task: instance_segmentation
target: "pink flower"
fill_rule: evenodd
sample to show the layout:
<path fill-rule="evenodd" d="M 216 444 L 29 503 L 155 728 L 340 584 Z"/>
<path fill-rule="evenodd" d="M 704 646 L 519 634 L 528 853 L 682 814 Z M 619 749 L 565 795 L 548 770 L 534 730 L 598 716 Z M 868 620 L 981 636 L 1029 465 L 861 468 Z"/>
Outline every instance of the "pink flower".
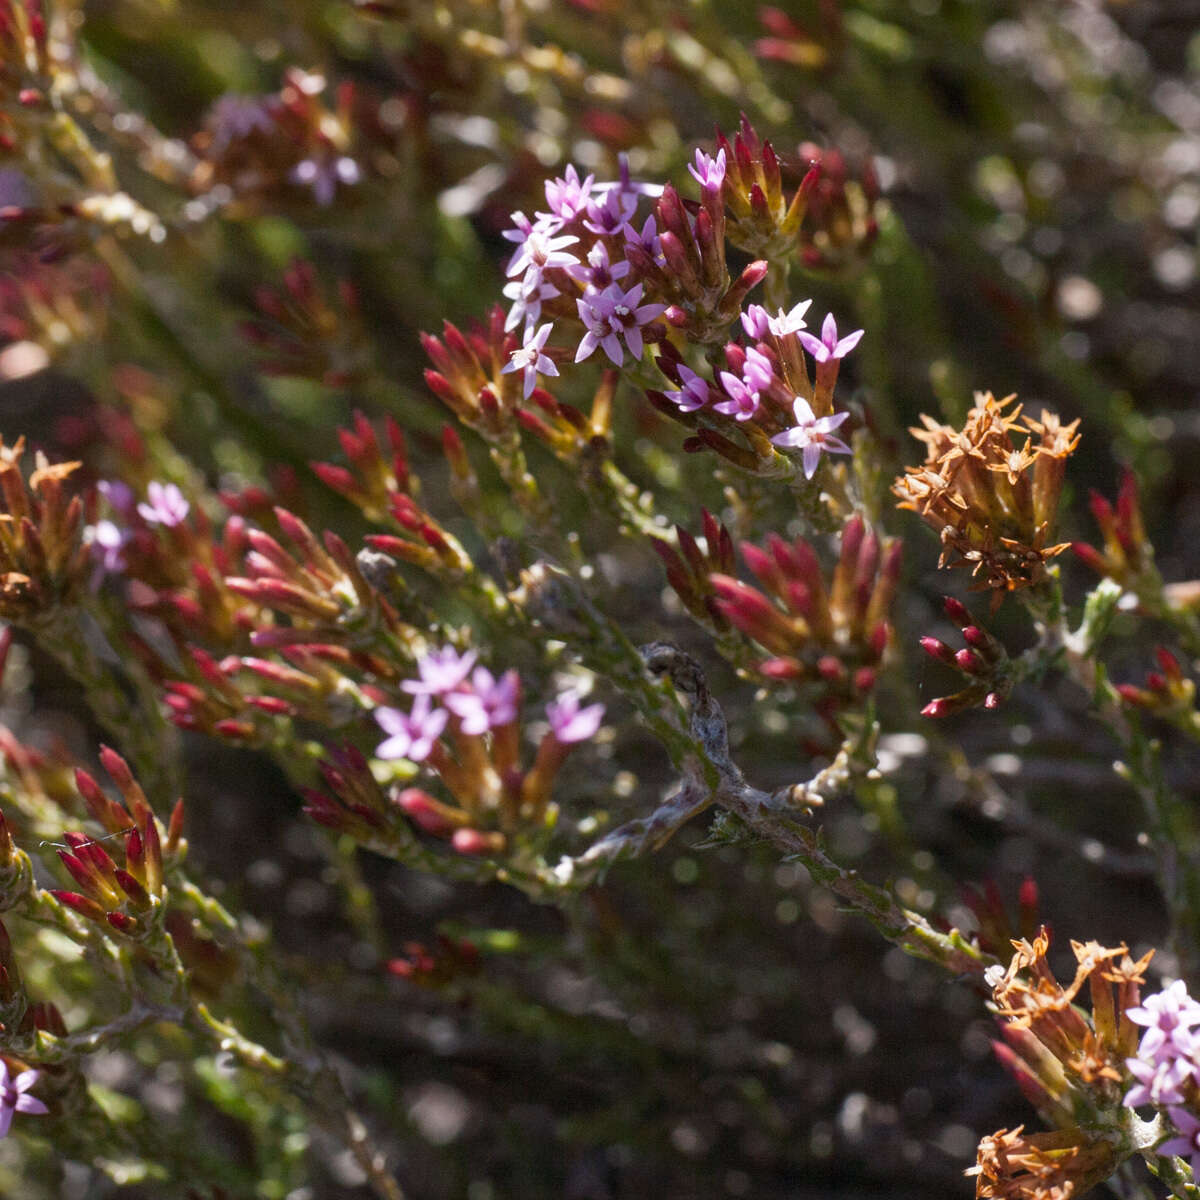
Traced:
<path fill-rule="evenodd" d="M 455 691 L 445 696 L 445 704 L 460 720 L 463 733 L 478 735 L 498 726 L 508 724 L 516 720 L 520 693 L 519 677 L 515 670 L 506 671 L 497 681 L 486 668 L 478 667 L 471 675 L 471 690 Z"/>
<path fill-rule="evenodd" d="M 527 332 L 525 346 L 512 352 L 510 362 L 502 369 L 502 373 L 508 373 L 520 370 L 524 371 L 524 396 L 528 399 L 536 383 L 536 377 L 539 372 L 545 375 L 556 376 L 560 373 L 553 361 L 543 352 L 546 341 L 552 329 L 551 323 L 544 323 L 534 335 Z"/>
<path fill-rule="evenodd" d="M 768 332 L 770 319 L 766 309 L 762 305 L 752 304 L 741 314 L 741 323 L 747 337 L 755 341 L 762 341 Z"/>
<path fill-rule="evenodd" d="M 546 706 L 546 713 L 553 735 L 559 743 L 569 744 L 589 739 L 595 734 L 599 727 L 605 711 L 603 704 L 595 704 L 581 709 L 578 693 L 568 691 Z"/>
<path fill-rule="evenodd" d="M 190 510 L 190 505 L 176 485 L 152 481 L 147 488 L 148 502 L 138 503 L 137 510 L 144 520 L 151 524 L 159 524 L 169 527 L 177 526 L 185 520 Z"/>
<path fill-rule="evenodd" d="M 799 332 L 798 336 L 802 344 L 818 363 L 824 363 L 832 359 L 840 359 L 853 350 L 866 331 L 860 329 L 839 340 L 835 318 L 831 312 L 823 322 L 820 341 L 808 332 Z"/>
<path fill-rule="evenodd" d="M 530 282 L 529 276 L 539 280 L 544 271 L 557 267 L 568 267 L 578 263 L 578 258 L 564 249 L 580 240 L 571 234 L 558 237 L 550 236 L 550 231 L 538 225 L 533 225 L 509 263 L 506 273 L 509 277 L 526 274 L 526 283 Z"/>
<path fill-rule="evenodd" d="M 763 354 L 755 348 L 749 348 L 746 352 L 745 361 L 742 370 L 743 379 L 747 387 L 756 392 L 761 392 L 769 389 L 775 378 L 771 361 Z"/>
<path fill-rule="evenodd" d="M 627 275 L 630 268 L 629 263 L 623 260 L 615 264 L 611 264 L 608 250 L 604 242 L 596 242 L 587 255 L 587 266 L 577 265 L 567 269 L 570 276 L 598 292 Z"/>
<path fill-rule="evenodd" d="M 613 363 L 619 366 L 623 364 L 624 352 L 618 339 L 622 337 L 635 361 L 642 358 L 644 350 L 641 327 L 666 310 L 663 304 L 639 305 L 644 286 L 640 282 L 626 293 L 616 283 L 595 295 L 588 295 L 577 300 L 579 315 L 587 330 L 576 355 L 575 362 L 580 362 L 589 357 L 599 345 Z"/>
<path fill-rule="evenodd" d="M 815 472 L 822 452 L 850 454 L 850 449 L 843 441 L 831 435 L 849 416 L 848 412 L 835 413 L 827 417 L 817 418 L 805 398 L 796 396 L 793 404 L 796 426 L 771 438 L 772 443 L 786 448 L 803 450 L 802 463 L 806 478 L 811 479 Z"/>
<path fill-rule="evenodd" d="M 516 211 L 510 214 L 510 219 L 513 223 L 512 227 L 503 231 L 501 235 L 504 239 L 520 244 L 524 243 L 528 238 L 533 230 L 533 224 L 525 213 L 521 211 Z"/>
<path fill-rule="evenodd" d="M 680 364 L 679 371 L 683 385 L 680 390 L 664 392 L 665 396 L 674 403 L 684 412 L 693 412 L 705 406 L 709 398 L 709 386 L 704 379 L 685 365 Z"/>
<path fill-rule="evenodd" d="M 703 189 L 717 191 L 722 187 L 726 171 L 726 160 L 725 151 L 722 147 L 715 157 L 709 156 L 699 149 L 695 150 L 694 165 L 689 163 L 688 170 Z"/>
<path fill-rule="evenodd" d="M 546 182 L 545 189 L 547 203 L 552 213 L 565 223 L 571 221 L 583 211 L 587 205 L 594 180 L 594 176 L 590 174 L 581 181 L 575 167 L 568 164 L 562 177 Z"/>
<path fill-rule="evenodd" d="M 0 1058 L 0 1139 L 8 1134 L 14 1114 L 18 1112 L 35 1115 L 46 1115 L 49 1110 L 43 1102 L 35 1097 L 27 1094 L 40 1078 L 40 1071 L 32 1069 L 22 1072 L 12 1078 L 7 1062 Z"/>
<path fill-rule="evenodd" d="M 727 371 L 720 371 L 719 379 L 728 399 L 717 403 L 713 406 L 715 410 L 726 415 L 732 415 L 737 421 L 744 421 L 754 416 L 760 405 L 760 396 L 741 379 Z"/>
<path fill-rule="evenodd" d="M 656 262 L 662 262 L 661 241 L 657 231 L 656 217 L 652 213 L 644 222 L 640 231 L 636 230 L 632 224 L 626 224 L 623 229 L 623 234 L 627 244 L 640 246 Z"/>
<path fill-rule="evenodd" d="M 448 646 L 439 650 L 430 652 L 419 659 L 416 664 L 420 675 L 420 680 L 406 680 L 401 685 L 402 690 L 414 694 L 442 695 L 459 687 L 466 678 L 477 657 L 476 651 L 470 650 L 460 655 L 453 647 Z"/>
<path fill-rule="evenodd" d="M 543 280 L 536 273 L 530 272 L 524 278 L 507 283 L 502 290 L 503 294 L 513 302 L 505 322 L 505 331 L 508 332 L 523 323 L 527 328 L 532 327 L 540 317 L 543 300 L 552 299 L 560 294 L 559 289 Z"/>
<path fill-rule="evenodd" d="M 663 189 L 663 185 L 631 180 L 628 156 L 623 152 L 618 159 L 619 171 L 617 180 L 600 182 L 595 185 L 596 193 L 605 194 L 614 190 L 625 196 L 633 198 L 633 204 L 636 205 L 638 195 L 654 198 L 661 196 Z"/>
<path fill-rule="evenodd" d="M 1155 1153 L 1165 1156 L 1176 1155 L 1189 1158 L 1194 1177 L 1200 1178 L 1200 1121 L 1184 1108 L 1172 1106 L 1168 1108 L 1169 1117 L 1180 1135 L 1161 1144 L 1155 1148 Z"/>
<path fill-rule="evenodd" d="M 1123 1099 L 1123 1104 L 1132 1108 L 1153 1104 L 1159 1106 L 1184 1103 L 1182 1086 L 1191 1073 L 1188 1062 L 1183 1059 L 1153 1063 L 1137 1058 L 1128 1058 L 1125 1065 L 1136 1082 Z"/>
<path fill-rule="evenodd" d="M 1148 1027 L 1139 1044 L 1139 1056 L 1144 1059 L 1155 1059 L 1173 1047 L 1184 1049 L 1196 1040 L 1186 1032 L 1200 1023 L 1200 1004 L 1190 997 L 1184 980 L 1177 980 L 1168 987 L 1146 999 L 1141 1006 L 1128 1009 L 1126 1015 L 1132 1023 Z"/>
<path fill-rule="evenodd" d="M 410 715 L 397 709 L 386 707 L 376 709 L 374 715 L 381 728 L 390 736 L 376 748 L 376 757 L 386 760 L 405 759 L 414 762 L 422 762 L 429 756 L 437 739 L 446 725 L 449 714 L 443 709 L 433 709 L 429 694 L 421 694 L 415 698 Z"/>
<path fill-rule="evenodd" d="M 789 334 L 797 333 L 807 327 L 803 317 L 812 303 L 811 299 L 795 304 L 792 309 L 785 313 L 782 308 L 778 310 L 778 315 L 769 319 L 768 323 L 770 330 L 776 337 L 781 338 Z M 857 334 L 850 337 L 861 337 L 862 331 Z"/>
<path fill-rule="evenodd" d="M 588 231 L 598 235 L 616 236 L 633 216 L 637 205 L 637 195 L 614 187 L 604 193 L 602 202 L 591 201 L 587 205 L 584 226 Z"/>
<path fill-rule="evenodd" d="M 111 521 L 105 519 L 97 522 L 92 530 L 89 548 L 92 556 L 96 561 L 98 574 L 122 572 L 126 565 L 123 552 L 130 535 Z"/>
<path fill-rule="evenodd" d="M 114 512 L 122 517 L 127 518 L 131 517 L 135 508 L 135 495 L 132 489 L 125 483 L 119 480 L 102 480 L 97 485 L 97 490 L 105 499 Z"/>

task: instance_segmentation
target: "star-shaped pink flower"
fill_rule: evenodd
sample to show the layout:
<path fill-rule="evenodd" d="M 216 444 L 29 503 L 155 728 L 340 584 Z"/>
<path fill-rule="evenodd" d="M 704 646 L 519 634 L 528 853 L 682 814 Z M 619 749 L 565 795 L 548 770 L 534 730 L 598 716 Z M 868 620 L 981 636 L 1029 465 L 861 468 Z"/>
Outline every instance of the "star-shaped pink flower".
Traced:
<path fill-rule="evenodd" d="M 802 344 L 818 363 L 824 363 L 833 359 L 841 359 L 858 345 L 865 331 L 860 329 L 839 340 L 837 326 L 834 316 L 830 312 L 823 322 L 820 340 L 806 331 L 800 330 L 797 335 Z"/>
<path fill-rule="evenodd" d="M 790 449 L 802 449 L 802 464 L 806 478 L 811 479 L 815 472 L 822 452 L 850 454 L 852 450 L 840 439 L 832 434 L 849 416 L 848 412 L 835 413 L 818 419 L 804 397 L 796 396 L 793 405 L 796 426 L 771 438 L 772 443 Z"/>
<path fill-rule="evenodd" d="M 544 352 L 544 347 L 552 328 L 551 323 L 545 323 L 534 333 L 527 333 L 527 339 L 523 347 L 512 352 L 510 362 L 502 369 L 502 373 L 508 373 L 520 370 L 524 371 L 523 395 L 528 399 L 536 383 L 536 377 L 539 372 L 544 375 L 557 376 L 559 372 L 553 361 Z"/>
<path fill-rule="evenodd" d="M 10 1129 L 13 1117 L 16 1112 L 37 1115 L 46 1115 L 49 1110 L 43 1102 L 28 1093 L 40 1077 L 40 1071 L 33 1069 L 24 1071 L 12 1077 L 7 1062 L 0 1058 L 0 1138 L 6 1136 Z"/>

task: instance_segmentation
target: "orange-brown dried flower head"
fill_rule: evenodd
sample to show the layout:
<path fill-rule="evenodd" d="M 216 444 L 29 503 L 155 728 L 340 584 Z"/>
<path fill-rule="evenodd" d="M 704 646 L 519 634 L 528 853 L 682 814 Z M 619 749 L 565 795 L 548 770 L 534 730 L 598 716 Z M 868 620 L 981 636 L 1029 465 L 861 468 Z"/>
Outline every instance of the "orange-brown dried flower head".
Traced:
<path fill-rule="evenodd" d="M 1134 962 L 1123 945 L 1108 949 L 1093 941 L 1070 943 L 1078 965 L 1073 979 L 1066 986 L 1058 981 L 1046 960 L 1050 937 L 1044 927 L 1032 941 L 1013 941 L 1015 953 L 1005 973 L 993 983 L 993 1002 L 998 1016 L 1009 1024 L 1028 1031 L 1058 1062 L 1067 1076 L 1095 1090 L 1110 1091 L 1120 1083 L 1122 1063 L 1136 1044 L 1136 1029 L 1124 1013 L 1139 1002 L 1139 989 L 1150 955 Z M 1092 1006 L 1091 1019 L 1075 1000 L 1086 982 Z"/>
<path fill-rule="evenodd" d="M 78 467 L 79 463 L 49 464 L 39 451 L 34 469 L 26 482 L 20 466 L 24 448 L 23 438 L 10 448 L 0 443 L 0 615 L 9 620 L 26 621 L 47 613 L 57 604 L 69 599 L 81 585 L 88 569 L 81 538 L 83 510 L 79 496 L 71 494 L 63 484 Z"/>
<path fill-rule="evenodd" d="M 961 431 L 923 415 L 924 428 L 911 430 L 926 446 L 926 461 L 898 478 L 891 489 L 899 498 L 899 507 L 917 512 L 940 536 L 944 547 L 940 565 L 969 567 L 982 588 L 992 589 L 996 604 L 1005 592 L 1033 586 L 1044 577 L 1046 563 L 1069 545 L 1049 542 L 1065 471 L 1065 459 L 1077 448 L 1077 421 L 1065 426 L 1055 414 L 1043 412 L 1041 420 L 1021 416 L 1020 407 L 1012 408 L 1014 395 L 997 401 L 991 393 L 979 393 Z"/>
<path fill-rule="evenodd" d="M 1089 1139 L 1082 1129 L 1073 1127 L 1052 1132 L 1026 1135 L 1020 1126 L 1012 1130 L 1002 1129 L 982 1139 L 979 1145 L 977 1163 L 967 1174 L 976 1176 L 976 1197 L 1021 1200 L 1063 1200 L 1082 1195 L 1111 1174 L 1118 1164 L 1118 1156 L 1112 1144 L 1102 1139 Z"/>
<path fill-rule="evenodd" d="M 1119 1110 L 1127 1081 L 1125 1062 L 1136 1049 L 1138 1029 L 1126 1014 L 1139 1004 L 1139 988 L 1151 955 L 1132 961 L 1124 945 L 1109 949 L 1095 942 L 1071 943 L 1077 966 L 1072 980 L 1061 984 L 1047 964 L 1050 937 L 1044 926 L 1033 940 L 1013 940 L 1014 954 L 1008 968 L 988 975 L 1003 1040 L 992 1047 L 1027 1099 L 1058 1132 L 1021 1137 L 1021 1129 L 984 1138 L 979 1146 L 977 1197 L 1028 1197 L 1033 1200 L 1080 1195 L 1109 1175 L 1118 1162 L 1113 1145 L 1080 1131 L 1079 1123 L 1090 1129 L 1103 1124 L 1104 1115 Z M 1078 1003 L 1086 982 L 1091 1000 L 1091 1014 Z"/>

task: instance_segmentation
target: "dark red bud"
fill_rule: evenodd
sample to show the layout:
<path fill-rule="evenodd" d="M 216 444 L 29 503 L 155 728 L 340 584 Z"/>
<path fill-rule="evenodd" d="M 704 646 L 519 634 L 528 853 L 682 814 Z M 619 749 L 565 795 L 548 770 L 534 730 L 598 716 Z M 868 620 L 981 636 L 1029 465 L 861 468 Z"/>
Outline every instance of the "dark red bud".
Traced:
<path fill-rule="evenodd" d="M 969 611 L 960 601 L 953 597 L 945 596 L 943 600 L 943 610 L 949 618 L 961 627 L 972 624 Z"/>

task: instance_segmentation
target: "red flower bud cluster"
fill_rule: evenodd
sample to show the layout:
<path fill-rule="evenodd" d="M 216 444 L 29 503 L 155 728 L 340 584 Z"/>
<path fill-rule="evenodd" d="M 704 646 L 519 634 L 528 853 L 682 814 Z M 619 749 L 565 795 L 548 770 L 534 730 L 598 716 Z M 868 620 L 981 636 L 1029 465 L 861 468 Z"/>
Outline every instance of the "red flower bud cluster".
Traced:
<path fill-rule="evenodd" d="M 761 6 L 758 11 L 758 18 L 768 36 L 757 39 L 754 44 L 755 54 L 760 58 L 803 68 L 819 68 L 829 61 L 831 50 L 828 46 L 792 19 L 790 15 L 776 6 Z M 821 7 L 824 28 L 822 32 L 833 36 L 828 40 L 836 40 L 841 32 L 839 15 L 836 3 L 824 0 Z"/>
<path fill-rule="evenodd" d="M 812 143 L 803 143 L 799 149 L 799 158 L 821 172 L 810 194 L 801 247 L 801 262 L 810 271 L 840 273 L 865 266 L 878 236 L 879 222 L 884 210 L 877 174 L 869 159 L 856 174 L 852 174 L 842 153 L 835 148 L 821 148 Z"/>
<path fill-rule="evenodd" d="M 249 547 L 247 523 L 240 515 L 230 516 L 218 539 L 208 516 L 198 504 L 190 504 L 186 517 L 173 525 L 149 522 L 135 506 L 117 515 L 127 533 L 122 553 L 126 600 L 131 610 L 156 619 L 180 651 L 193 642 L 222 646 L 249 646 L 250 632 L 271 621 L 268 608 L 253 604 L 226 585 L 226 576 L 232 574 Z M 159 649 L 131 629 L 127 635 L 129 644 L 155 678 L 162 678 L 169 669 Z"/>
<path fill-rule="evenodd" d="M 105 327 L 111 283 L 108 271 L 94 260 L 80 256 L 66 257 L 50 254 L 16 252 L 5 256 L 4 270 L 0 277 L 0 338 L 8 344 L 0 352 L 0 382 L 24 377 L 46 367 L 53 357 L 72 344 L 99 336 Z M 24 213 L 0 214 L 0 230 L 22 220 Z"/>
<path fill-rule="evenodd" d="M 661 262 L 642 245 L 630 242 L 623 250 L 638 279 L 647 283 L 649 297 L 668 306 L 662 318 L 675 328 L 686 332 L 689 342 L 700 345 L 720 344 L 725 338 L 729 324 L 735 320 L 747 295 L 767 275 L 768 263 L 759 259 L 746 266 L 735 281 L 730 279 L 725 259 L 726 213 L 721 191 L 702 187 L 700 204 L 684 201 L 672 185 L 667 184 L 656 206 L 654 218 L 660 232 Z"/>
<path fill-rule="evenodd" d="M 661 538 L 654 538 L 649 542 L 664 564 L 668 582 L 687 610 L 698 621 L 716 633 L 729 629 L 729 622 L 719 606 L 716 590 L 711 581 L 714 574 L 730 577 L 736 569 L 734 543 L 728 529 L 705 509 L 702 513 L 703 549 L 692 534 L 679 525 L 674 526 L 679 552 Z"/>
<path fill-rule="evenodd" d="M 189 678 L 166 683 L 167 703 L 176 724 L 256 744 L 267 744 L 279 737 L 278 719 L 300 716 L 330 727 L 340 727 L 360 716 L 363 702 L 354 701 L 359 679 L 389 680 L 405 667 L 414 630 L 400 619 L 393 604 L 365 577 L 345 543 L 330 531 L 319 541 L 303 521 L 284 509 L 275 509 L 282 541 L 259 529 L 242 530 L 244 574 L 223 579 L 230 594 L 255 603 L 261 616 L 250 628 L 248 641 L 260 654 L 230 655 L 218 661 L 200 646 L 188 645 Z M 276 650 L 288 661 L 283 663 L 258 656 Z"/>
<path fill-rule="evenodd" d="M 1194 681 L 1184 675 L 1180 662 L 1169 650 L 1160 646 L 1154 652 L 1159 669 L 1148 673 L 1142 687 L 1131 684 L 1119 684 L 1116 689 L 1125 704 L 1181 726 L 1189 732 L 1200 733 L 1200 715 L 1195 707 L 1196 689 Z"/>
<path fill-rule="evenodd" d="M 62 835 L 69 848 L 57 850 L 61 862 L 80 890 L 51 892 L 63 904 L 88 920 L 106 925 L 124 936 L 137 937 L 147 926 L 164 900 L 164 865 L 182 853 L 183 801 L 176 805 L 166 832 L 161 831 L 144 795 L 123 758 L 108 748 L 101 748 L 100 761 L 122 795 L 124 806 L 109 798 L 90 774 L 80 769 L 76 771 L 76 788 L 93 819 L 105 829 L 106 836 L 98 840 L 76 831 Z M 121 847 L 123 865 L 114 860 L 106 846 Z"/>
<path fill-rule="evenodd" d="M 997 708 L 1014 684 L 1009 675 L 1010 660 L 1004 647 L 983 627 L 976 624 L 965 606 L 954 597 L 945 597 L 943 603 L 944 612 L 960 628 L 966 647 L 956 651 L 940 640 L 931 636 L 921 637 L 920 644 L 929 655 L 967 678 L 967 686 L 958 692 L 929 702 L 921 711 L 923 716 L 938 718 L 973 707 Z"/>
<path fill-rule="evenodd" d="M 594 394 L 590 413 L 586 415 L 576 406 L 560 401 L 544 388 L 535 386 L 528 398 L 528 405 L 516 408 L 516 416 L 522 428 L 534 435 L 564 462 L 588 469 L 610 452 L 612 401 L 616 390 L 618 375 L 614 369 L 606 369 Z"/>
<path fill-rule="evenodd" d="M 404 943 L 404 957 L 397 957 L 388 961 L 386 968 L 391 975 L 422 987 L 434 989 L 444 987 L 466 975 L 474 974 L 479 970 L 480 958 L 478 948 L 467 939 L 452 939 L 439 934 L 433 947 L 415 941 Z"/>
<path fill-rule="evenodd" d="M 357 290 L 346 280 L 338 280 L 336 300 L 330 300 L 319 286 L 315 267 L 309 262 L 297 258 L 284 272 L 282 290 L 261 285 L 253 295 L 260 316 L 240 323 L 241 336 L 258 349 L 261 356 L 260 368 L 268 375 L 311 379 L 330 387 L 346 387 L 362 379 L 369 365 L 369 354 L 359 316 Z"/>
<path fill-rule="evenodd" d="M 785 191 L 780 161 L 771 143 L 760 138 L 744 114 L 732 144 L 722 132 L 717 133 L 717 149 L 725 153 L 726 171 L 721 195 L 729 212 L 728 238 L 731 243 L 757 259 L 775 260 L 789 257 L 796 249 L 810 197 L 820 177 L 819 167 L 810 166 L 789 198 Z"/>
<path fill-rule="evenodd" d="M 420 492 L 419 480 L 410 472 L 405 436 L 394 420 L 388 417 L 385 428 L 387 445 L 385 450 L 368 419 L 356 411 L 353 430 L 338 429 L 338 438 L 349 466 L 314 462 L 313 470 L 323 482 L 358 506 L 370 521 L 390 526 L 396 533 L 367 535 L 365 541 L 373 548 L 434 573 L 459 573 L 473 569 L 471 560 L 456 539 L 416 501 Z M 453 448 L 446 450 L 453 463 Z"/>
<path fill-rule="evenodd" d="M 823 693 L 818 705 L 824 716 L 856 702 L 873 688 L 891 636 L 887 617 L 899 576 L 902 547 L 900 541 L 880 538 L 856 513 L 843 529 L 838 560 L 827 587 L 816 552 L 803 538 L 791 543 L 771 534 L 766 551 L 748 543 L 741 546 L 741 554 L 767 594 L 726 574 L 710 575 L 718 611 L 772 655 L 756 666 L 761 675 L 771 680 L 819 684 Z"/>
<path fill-rule="evenodd" d="M 993 878 L 987 878 L 980 887 L 968 886 L 961 890 L 961 898 L 974 916 L 978 925 L 975 939 L 980 948 L 993 955 L 1004 956 L 1010 954 L 1014 941 L 1035 938 L 1041 924 L 1038 919 L 1039 897 L 1038 885 L 1032 876 L 1026 876 L 1018 887 L 1016 922 L 1014 922 L 999 886 Z"/>
<path fill-rule="evenodd" d="M 1147 537 L 1140 507 L 1137 480 L 1132 471 L 1124 471 L 1114 505 L 1095 489 L 1089 493 L 1089 507 L 1103 537 L 1103 550 L 1084 542 L 1073 542 L 1072 549 L 1077 557 L 1099 575 L 1112 579 L 1126 589 L 1136 592 L 1140 582 L 1152 568 L 1153 547 Z"/>
<path fill-rule="evenodd" d="M 514 413 L 520 402 L 522 385 L 519 373 L 502 373 L 521 341 L 516 334 L 505 331 L 506 311 L 498 305 L 489 310 L 486 327 L 474 322 L 465 334 L 449 321 L 444 322 L 441 339 L 424 332 L 420 341 L 433 366 L 425 371 L 425 382 L 464 424 L 473 429 L 489 442 L 509 441 L 515 436 Z"/>

